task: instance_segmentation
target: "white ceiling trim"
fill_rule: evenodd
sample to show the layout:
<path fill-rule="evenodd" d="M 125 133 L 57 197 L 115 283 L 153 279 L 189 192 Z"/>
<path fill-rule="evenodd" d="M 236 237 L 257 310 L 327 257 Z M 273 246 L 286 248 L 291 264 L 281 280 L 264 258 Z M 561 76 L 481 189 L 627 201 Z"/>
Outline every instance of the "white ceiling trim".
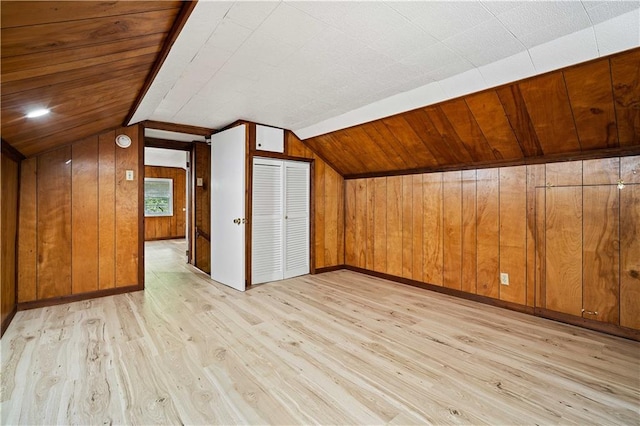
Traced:
<path fill-rule="evenodd" d="M 196 141 L 205 142 L 206 138 L 204 136 L 192 134 L 154 129 L 149 128 L 145 128 L 145 136 L 147 137 L 167 140 L 174 141 L 191 142 Z"/>
<path fill-rule="evenodd" d="M 185 151 L 157 148 L 145 147 L 145 159 L 144 161 L 146 166 L 175 167 L 185 169 L 187 168 L 187 154 Z"/>
<path fill-rule="evenodd" d="M 129 124 L 149 119 L 218 129 L 240 118 L 290 129 L 303 139 L 417 108 L 627 49 L 640 46 L 640 1 L 534 1 L 523 2 L 478 1 L 456 2 L 439 1 L 321 2 L 316 1 L 258 2 L 199 1 L 162 67 Z"/>

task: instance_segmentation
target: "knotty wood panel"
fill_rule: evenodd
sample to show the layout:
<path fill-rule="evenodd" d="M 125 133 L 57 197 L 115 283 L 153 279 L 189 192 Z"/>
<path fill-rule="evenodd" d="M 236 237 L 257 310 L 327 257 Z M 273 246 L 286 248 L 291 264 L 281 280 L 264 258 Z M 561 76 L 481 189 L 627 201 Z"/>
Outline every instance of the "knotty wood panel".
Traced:
<path fill-rule="evenodd" d="M 64 22 L 70 19 L 92 19 L 98 12 L 102 16 L 117 16 L 143 12 L 151 10 L 172 9 L 176 8 L 175 2 L 140 1 L 134 2 L 107 2 L 96 4 L 81 2 L 62 2 L 34 1 L 32 2 L 8 2 L 3 5 L 1 12 L 2 28 L 19 27 L 58 22 Z M 24 11 L 28 6 L 28 14 Z"/>
<path fill-rule="evenodd" d="M 523 153 L 519 145 L 515 135 L 509 123 L 504 107 L 501 103 L 496 91 L 491 90 L 472 95 L 466 96 L 464 99 L 474 118 L 491 147 L 495 159 L 518 159 L 523 158 Z"/>
<path fill-rule="evenodd" d="M 583 160 L 583 185 L 613 185 L 617 183 L 620 170 L 620 159 L 616 157 L 610 158 L 588 160 Z"/>
<path fill-rule="evenodd" d="M 546 267 L 545 269 L 546 255 L 545 245 L 546 237 L 546 188 L 542 187 L 535 187 L 535 210 L 536 208 L 535 217 L 536 217 L 535 224 L 536 228 L 535 237 L 536 254 L 535 261 L 535 307 L 546 308 Z"/>
<path fill-rule="evenodd" d="M 71 280 L 71 180 L 71 146 L 66 146 L 38 157 L 37 172 L 37 272 L 37 299 L 43 299 L 68 295 L 72 293 Z"/>
<path fill-rule="evenodd" d="M 443 182 L 442 173 L 432 173 L 423 175 L 424 218 L 423 227 L 424 236 L 423 261 L 423 281 L 427 283 L 442 286 L 443 284 L 443 241 L 444 237 L 443 232 Z"/>
<path fill-rule="evenodd" d="M 455 154 L 443 139 L 443 137 L 436 128 L 428 114 L 426 109 L 419 109 L 403 114 L 406 121 L 421 138 L 424 142 L 426 147 L 431 151 L 439 165 L 455 161 Z"/>
<path fill-rule="evenodd" d="M 357 197 L 358 191 L 357 186 L 362 182 L 359 180 L 347 180 L 345 183 L 345 265 L 359 266 L 358 259 L 359 247 L 356 243 L 357 223 L 357 219 L 361 220 L 366 219 L 366 204 L 364 207 L 365 213 L 357 214 Z M 366 196 L 366 182 L 365 184 L 365 198 Z M 366 235 L 366 227 L 365 232 Z"/>
<path fill-rule="evenodd" d="M 418 281 L 423 281 L 423 260 L 424 238 L 423 226 L 424 214 L 423 175 L 417 174 L 412 176 L 411 182 L 412 192 L 412 244 L 412 279 Z"/>
<path fill-rule="evenodd" d="M 386 197 L 386 252 L 387 266 L 386 273 L 396 276 L 402 276 L 402 260 L 403 254 L 402 245 L 403 241 L 402 226 L 402 176 L 394 176 L 386 178 L 386 186 L 387 190 Z"/>
<path fill-rule="evenodd" d="M 206 144 L 195 144 L 193 152 L 194 157 L 192 161 L 194 166 L 193 171 L 195 179 L 201 178 L 203 183 L 202 186 L 198 186 L 195 181 L 193 184 L 195 188 L 194 205 L 194 243 L 193 241 L 194 253 L 192 257 L 195 266 L 205 272 L 210 274 L 210 260 L 211 256 L 210 245 L 210 227 L 211 221 L 210 212 L 211 204 L 210 195 L 211 181 L 210 177 L 211 171 L 211 157 L 210 146 Z"/>
<path fill-rule="evenodd" d="M 326 167 L 324 172 L 328 174 L 332 187 L 332 191 L 325 193 L 325 203 L 331 213 L 336 215 L 331 219 L 332 215 L 327 215 L 330 219 L 329 224 L 329 229 L 333 228 L 332 232 L 326 233 L 330 236 L 325 245 L 325 252 L 327 247 L 331 243 L 331 265 L 340 265 L 344 264 L 344 178 L 337 172 L 330 167 Z"/>
<path fill-rule="evenodd" d="M 554 186 L 577 185 L 582 185 L 583 173 L 583 161 L 573 161 L 571 162 L 566 162 L 550 163 L 546 164 L 546 179 L 547 185 Z"/>
<path fill-rule="evenodd" d="M 620 325 L 640 330 L 640 184 L 632 184 L 619 191 L 620 203 Z"/>
<path fill-rule="evenodd" d="M 477 177 L 476 170 L 466 170 L 462 172 L 462 285 L 461 290 L 473 294 L 477 293 L 477 217 L 476 194 L 476 185 Z"/>
<path fill-rule="evenodd" d="M 169 178 L 173 180 L 173 216 L 157 217 L 145 217 L 145 240 L 165 239 L 176 238 L 184 238 L 186 234 L 186 170 L 181 168 L 152 166 L 145 166 L 145 177 L 164 178 Z"/>
<path fill-rule="evenodd" d="M 19 163 L 3 152 L 1 156 L 1 175 L 0 179 L 1 185 L 1 231 L 0 260 L 1 268 L 0 311 L 1 323 L 4 329 L 16 307 L 16 243 L 18 216 Z"/>
<path fill-rule="evenodd" d="M 35 24 L 24 26 L 8 27 L 2 26 L 2 46 L 3 54 L 10 57 L 53 50 L 57 50 L 61 45 L 70 48 L 95 44 L 107 43 L 117 40 L 137 37 L 156 32 L 165 32 L 172 24 L 179 9 L 173 8 L 166 11 L 137 12 L 134 16 L 104 17 L 97 17 L 93 16 L 89 19 L 70 18 L 76 21 L 73 26 L 66 22 Z M 43 44 L 42 40 L 51 41 Z"/>
<path fill-rule="evenodd" d="M 445 287 L 457 289 L 461 289 L 462 251 L 462 177 L 460 171 L 443 173 L 443 222 L 444 234 L 443 245 L 444 269 L 443 282 Z"/>
<path fill-rule="evenodd" d="M 618 146 L 618 139 L 614 106 L 612 91 L 609 59 L 602 59 L 582 66 L 567 69 L 563 73 L 580 142 L 582 149 L 593 149 Z"/>
<path fill-rule="evenodd" d="M 626 183 L 640 183 L 640 156 L 629 156 L 620 158 L 620 178 Z"/>
<path fill-rule="evenodd" d="M 138 284 L 138 264 L 140 260 L 138 250 L 138 227 L 142 225 L 138 223 L 138 190 L 143 171 L 139 169 L 139 147 L 138 126 L 116 129 L 116 134 L 122 133 L 128 135 L 132 141 L 131 146 L 125 149 L 117 148 L 115 158 L 115 178 L 116 182 L 115 197 L 117 209 L 116 218 L 116 234 L 115 238 L 116 256 L 115 287 L 130 286 Z M 132 170 L 134 174 L 134 180 L 126 181 L 126 170 Z"/>
<path fill-rule="evenodd" d="M 582 192 L 582 187 L 575 186 L 571 187 L 560 187 L 546 188 L 546 228 L 545 249 L 546 253 L 545 266 L 545 293 L 546 308 L 552 310 L 577 316 L 581 316 L 582 302 L 582 269 L 583 265 L 582 246 L 582 224 L 583 214 L 582 205 L 583 201 Z"/>
<path fill-rule="evenodd" d="M 390 170 L 401 170 L 408 169 L 412 167 L 417 167 L 417 163 L 407 152 L 404 146 L 398 143 L 389 143 L 389 140 L 395 140 L 394 136 L 384 124 L 376 120 L 375 122 L 362 124 L 362 128 L 367 137 L 372 140 L 384 155 L 389 163 L 387 169 L 390 165 Z"/>
<path fill-rule="evenodd" d="M 448 118 L 442 109 L 438 107 L 429 107 L 425 109 L 430 120 L 441 136 L 445 144 L 449 146 L 454 157 L 459 163 L 467 163 L 477 161 L 477 159 L 473 158 L 467 147 L 455 132 Z"/>
<path fill-rule="evenodd" d="M 355 244 L 354 248 L 356 256 L 354 265 L 360 267 L 366 267 L 366 252 L 368 247 L 367 230 L 367 190 L 366 181 L 358 180 L 355 186 L 355 212 L 356 216 L 355 229 Z"/>
<path fill-rule="evenodd" d="M 375 262 L 375 225 L 376 221 L 375 212 L 375 179 L 370 178 L 366 180 L 366 243 L 365 252 L 366 268 L 372 270 L 373 270 Z"/>
<path fill-rule="evenodd" d="M 413 278 L 413 264 L 414 260 L 413 253 L 413 236 L 414 232 L 413 225 L 413 176 L 409 175 L 401 176 L 402 180 L 402 201 L 401 205 L 402 209 L 402 276 L 406 278 Z"/>
<path fill-rule="evenodd" d="M 72 145 L 71 180 L 71 216 L 72 242 L 71 276 L 72 294 L 75 294 L 98 290 L 99 249 L 98 244 L 98 213 L 99 209 L 98 198 L 98 169 L 99 165 L 98 154 L 98 135 Z"/>
<path fill-rule="evenodd" d="M 612 184 L 604 186 L 584 186 L 583 191 L 583 251 L 582 255 L 583 265 L 582 277 L 583 283 L 583 298 L 584 318 L 618 324 L 619 320 L 619 291 L 620 287 L 619 274 L 619 213 L 618 188 Z"/>
<path fill-rule="evenodd" d="M 337 265 L 341 265 L 345 263 L 344 259 L 345 255 L 344 236 L 345 226 L 345 208 L 344 201 L 345 197 L 344 190 L 345 190 L 343 177 L 332 168 L 331 171 L 335 177 L 334 182 L 336 194 L 334 199 L 337 206 L 336 211 L 336 227 L 337 229 L 335 241 L 336 252 L 335 261 Z"/>
<path fill-rule="evenodd" d="M 98 288 L 102 290 L 115 287 L 115 217 L 116 213 L 115 194 L 115 154 L 116 146 L 114 142 L 115 138 L 115 131 L 110 131 L 98 135 L 99 153 L 98 176 L 98 188 L 99 200 L 98 218 L 99 242 L 98 249 L 99 255 Z"/>
<path fill-rule="evenodd" d="M 382 122 L 390 131 L 399 144 L 405 148 L 409 154 L 409 155 L 413 157 L 417 163 L 418 167 L 426 167 L 436 165 L 437 163 L 430 151 L 425 149 L 425 145 L 420 137 L 407 122 L 402 116 L 393 116 L 386 119 L 383 119 Z"/>
<path fill-rule="evenodd" d="M 323 163 L 317 163 L 314 168 L 314 192 L 315 196 L 314 205 L 315 210 L 314 215 L 324 217 L 325 184 L 325 169 L 327 166 Z M 327 225 L 325 220 L 322 220 L 315 223 L 315 254 L 316 268 L 319 268 L 327 266 L 325 263 L 325 234 Z"/>
<path fill-rule="evenodd" d="M 535 80 L 527 80 L 519 84 L 530 117 L 541 145 L 545 154 L 580 151 L 580 147 L 562 72 L 556 72 L 537 77 Z"/>
<path fill-rule="evenodd" d="M 500 169 L 500 181 L 499 185 L 500 191 L 500 230 L 499 234 L 500 242 L 499 250 L 500 254 L 500 272 L 509 274 L 509 285 L 500 285 L 499 299 L 524 305 L 527 303 L 527 257 L 526 250 L 527 228 L 527 176 L 526 165 Z"/>
<path fill-rule="evenodd" d="M 373 270 L 379 272 L 387 273 L 387 186 L 387 182 L 386 178 L 376 178 L 373 183 L 374 215 L 374 259 Z"/>
<path fill-rule="evenodd" d="M 632 146 L 640 144 L 640 109 L 636 108 L 640 100 L 640 49 L 635 49 L 614 57 L 610 58 L 611 70 L 611 76 L 613 84 L 613 92 L 617 122 L 618 137 L 620 146 Z"/>
<path fill-rule="evenodd" d="M 37 192 L 37 165 L 38 161 L 35 157 L 21 161 L 21 169 L 19 207 L 20 211 L 18 225 L 18 287 L 17 291 L 18 303 L 32 301 L 37 299 L 37 204 L 38 197 Z"/>
<path fill-rule="evenodd" d="M 540 296 L 538 293 L 540 286 L 538 281 L 541 276 L 539 269 L 542 263 L 542 259 L 538 258 L 536 247 L 538 247 L 542 250 L 541 246 L 543 241 L 537 242 L 538 232 L 542 233 L 544 226 L 538 227 L 538 213 L 537 209 L 542 208 L 540 218 L 540 220 L 544 220 L 544 191 L 542 191 L 539 199 L 537 187 L 544 187 L 545 183 L 545 167 L 543 164 L 527 166 L 527 232 L 526 236 L 527 270 L 527 306 L 536 307 L 536 300 L 540 300 Z"/>
<path fill-rule="evenodd" d="M 483 169 L 477 171 L 477 289 L 477 294 L 483 295 L 495 298 L 499 298 L 499 212 L 499 169 Z"/>
<path fill-rule="evenodd" d="M 377 144 L 375 139 L 369 138 L 362 127 L 347 128 L 345 132 L 337 133 L 336 136 L 341 143 L 342 144 L 348 144 L 352 146 L 357 143 L 355 142 L 366 144 L 358 147 L 370 154 L 367 157 L 367 164 L 374 167 L 379 170 L 385 170 L 389 168 L 388 163 L 388 159 L 384 151 L 381 150 Z"/>
<path fill-rule="evenodd" d="M 488 162 L 496 159 L 494 152 L 475 119 L 464 98 L 443 103 L 441 107 L 456 134 L 463 143 L 473 159 L 476 161 Z"/>
<path fill-rule="evenodd" d="M 536 157 L 544 154 L 540 142 L 524 100 L 520 86 L 516 84 L 512 85 L 500 87 L 496 91 L 505 111 L 510 126 L 513 130 L 519 145 L 525 157 Z"/>

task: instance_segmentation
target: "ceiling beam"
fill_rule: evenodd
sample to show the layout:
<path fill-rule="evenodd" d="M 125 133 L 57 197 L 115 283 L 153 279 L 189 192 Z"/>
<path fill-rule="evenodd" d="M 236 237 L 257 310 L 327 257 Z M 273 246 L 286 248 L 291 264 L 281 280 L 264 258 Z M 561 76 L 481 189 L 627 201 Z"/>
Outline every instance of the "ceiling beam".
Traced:
<path fill-rule="evenodd" d="M 162 139 L 157 138 L 145 137 L 144 140 L 144 144 L 145 148 L 158 148 L 178 150 L 185 151 L 190 151 L 195 143 L 205 143 L 197 141 L 191 142 L 178 141 Z"/>
<path fill-rule="evenodd" d="M 155 121 L 147 120 L 140 123 L 147 129 L 151 129 L 182 133 L 208 137 L 212 135 L 215 131 L 215 129 L 206 128 L 202 127 L 187 125 Z"/>

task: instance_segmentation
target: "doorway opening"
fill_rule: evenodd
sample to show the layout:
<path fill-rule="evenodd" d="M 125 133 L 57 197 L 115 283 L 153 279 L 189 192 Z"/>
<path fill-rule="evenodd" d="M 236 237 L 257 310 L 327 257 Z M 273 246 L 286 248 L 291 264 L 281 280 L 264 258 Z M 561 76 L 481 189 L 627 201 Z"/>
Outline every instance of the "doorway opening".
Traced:
<path fill-rule="evenodd" d="M 193 128 L 195 133 L 186 133 L 173 130 L 176 125 L 167 123 L 147 122 L 155 127 L 145 127 L 144 179 L 145 183 L 144 200 L 144 224 L 145 246 L 150 247 L 152 242 L 165 241 L 171 244 L 154 244 L 158 246 L 172 249 L 159 252 L 150 249 L 149 254 L 163 256 L 170 253 L 180 262 L 193 265 L 204 272 L 209 273 L 210 250 L 208 240 L 210 198 L 208 194 L 210 150 L 208 138 L 212 131 L 202 128 Z M 181 130 L 188 126 L 179 126 L 174 130 Z M 206 258 L 206 263 L 201 262 Z"/>

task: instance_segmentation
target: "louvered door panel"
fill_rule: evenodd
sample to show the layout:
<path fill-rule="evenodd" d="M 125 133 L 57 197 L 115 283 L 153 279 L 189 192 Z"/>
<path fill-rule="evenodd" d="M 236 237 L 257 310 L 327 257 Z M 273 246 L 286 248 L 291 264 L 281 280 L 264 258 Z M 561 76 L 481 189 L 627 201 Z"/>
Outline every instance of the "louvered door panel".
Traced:
<path fill-rule="evenodd" d="M 253 171 L 252 236 L 252 283 L 254 284 L 283 279 L 283 235 L 282 220 L 283 192 L 282 175 L 283 171 L 282 162 L 263 159 L 255 159 Z"/>
<path fill-rule="evenodd" d="M 284 279 L 309 273 L 309 167 L 308 163 L 284 161 L 285 198 L 285 254 Z"/>

